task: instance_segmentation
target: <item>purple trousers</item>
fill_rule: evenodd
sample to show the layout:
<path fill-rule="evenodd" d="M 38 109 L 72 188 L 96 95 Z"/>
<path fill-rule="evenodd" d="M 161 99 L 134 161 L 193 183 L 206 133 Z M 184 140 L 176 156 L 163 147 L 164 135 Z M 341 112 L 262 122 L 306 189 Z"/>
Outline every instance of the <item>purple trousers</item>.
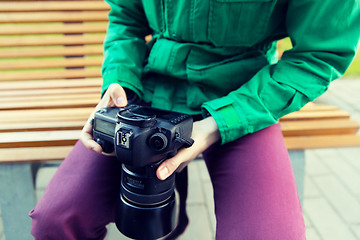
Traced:
<path fill-rule="evenodd" d="M 215 211 L 217 223 L 216 228 L 216 240 L 306 240 L 304 222 L 291 165 L 288 154 L 279 125 L 274 125 L 265 129 L 246 136 L 236 141 L 223 145 L 214 145 L 203 154 L 212 182 L 214 190 Z M 114 220 L 115 207 L 120 180 L 117 161 L 113 158 L 100 155 L 86 149 L 79 141 L 72 151 L 62 163 L 55 175 L 49 183 L 43 196 L 37 205 L 29 214 L 32 219 L 32 234 L 37 240 L 58 239 L 74 240 L 93 239 L 103 239 L 106 234 L 106 225 Z"/>

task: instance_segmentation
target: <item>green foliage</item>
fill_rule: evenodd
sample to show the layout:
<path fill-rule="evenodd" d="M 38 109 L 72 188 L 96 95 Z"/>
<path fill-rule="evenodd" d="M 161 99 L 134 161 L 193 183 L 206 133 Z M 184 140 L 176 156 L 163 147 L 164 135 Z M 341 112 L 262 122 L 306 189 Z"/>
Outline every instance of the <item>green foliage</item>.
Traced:
<path fill-rule="evenodd" d="M 358 51 L 357 55 L 353 61 L 351 65 L 345 74 L 345 76 L 355 76 L 360 77 L 360 54 Z"/>

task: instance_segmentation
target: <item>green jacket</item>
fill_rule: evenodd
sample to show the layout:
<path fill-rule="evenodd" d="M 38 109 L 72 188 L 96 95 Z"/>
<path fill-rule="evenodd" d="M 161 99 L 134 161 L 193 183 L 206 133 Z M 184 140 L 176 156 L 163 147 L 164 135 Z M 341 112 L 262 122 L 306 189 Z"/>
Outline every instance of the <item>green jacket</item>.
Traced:
<path fill-rule="evenodd" d="M 109 25 L 104 45 L 103 82 L 103 92 L 112 83 L 117 83 L 135 92 L 141 100 L 151 101 L 154 107 L 195 114 L 212 115 L 218 125 L 223 144 L 276 123 L 280 117 L 297 110 L 326 91 L 330 82 L 344 73 L 356 54 L 360 33 L 360 2 L 356 0 L 345 0 L 340 2 L 335 0 L 179 0 L 106 0 L 111 7 L 109 15 Z M 283 54 L 281 60 L 277 61 L 276 50 L 276 41 L 289 36 L 294 47 Z M 153 40 L 146 45 L 144 37 L 149 34 L 153 34 Z"/>

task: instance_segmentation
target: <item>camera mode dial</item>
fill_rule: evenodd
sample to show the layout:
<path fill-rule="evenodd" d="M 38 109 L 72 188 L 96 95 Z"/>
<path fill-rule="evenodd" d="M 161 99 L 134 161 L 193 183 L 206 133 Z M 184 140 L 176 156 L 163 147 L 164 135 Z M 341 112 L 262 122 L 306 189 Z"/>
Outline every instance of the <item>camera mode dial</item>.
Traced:
<path fill-rule="evenodd" d="M 160 151 L 164 150 L 167 146 L 168 145 L 168 141 L 166 135 L 162 133 L 156 133 L 152 135 L 149 140 L 149 145 L 152 149 L 156 151 Z"/>

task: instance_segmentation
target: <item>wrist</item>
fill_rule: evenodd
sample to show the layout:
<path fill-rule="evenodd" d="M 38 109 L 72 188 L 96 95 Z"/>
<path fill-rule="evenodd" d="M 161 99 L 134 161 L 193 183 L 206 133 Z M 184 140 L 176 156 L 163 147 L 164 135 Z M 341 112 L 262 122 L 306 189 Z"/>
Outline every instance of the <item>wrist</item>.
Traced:
<path fill-rule="evenodd" d="M 198 122 L 195 122 L 194 124 L 194 128 L 198 128 L 201 133 L 202 137 L 201 141 L 204 146 L 205 149 L 204 150 L 213 144 L 219 141 L 221 138 L 220 134 L 219 129 L 213 117 L 210 116 Z"/>

